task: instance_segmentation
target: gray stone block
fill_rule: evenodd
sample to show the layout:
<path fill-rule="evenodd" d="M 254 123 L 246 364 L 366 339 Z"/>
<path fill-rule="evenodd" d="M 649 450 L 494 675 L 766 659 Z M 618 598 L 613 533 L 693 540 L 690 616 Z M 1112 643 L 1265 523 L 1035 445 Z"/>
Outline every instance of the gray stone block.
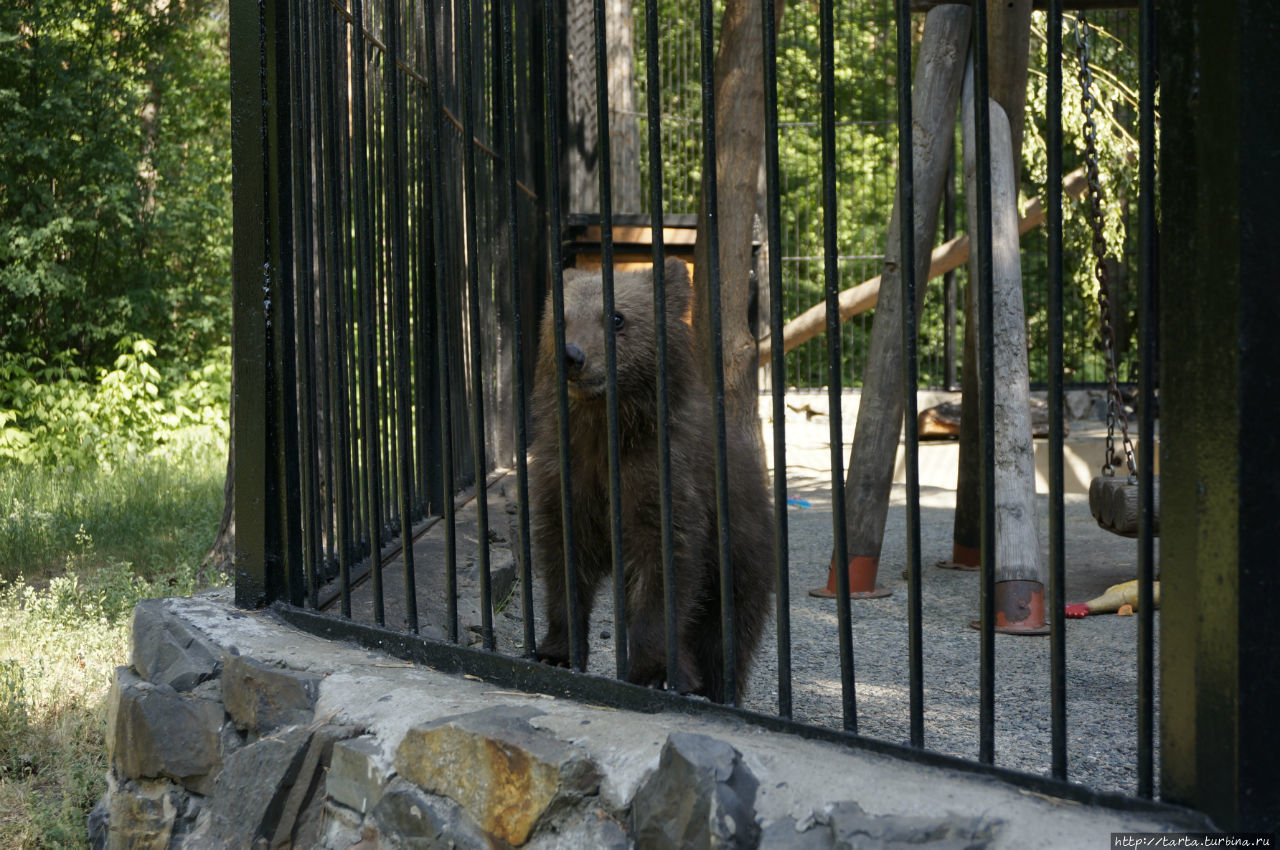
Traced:
<path fill-rule="evenodd" d="M 112 763 L 122 777 L 132 779 L 169 778 L 204 794 L 223 763 L 223 752 L 219 732 L 225 714 L 220 703 L 175 691 L 171 686 L 146 682 L 126 667 L 118 667 L 108 700 L 107 747 Z"/>
<path fill-rule="evenodd" d="M 163 599 L 149 599 L 138 602 L 133 611 L 131 649 L 132 665 L 142 678 L 152 682 L 166 684 L 181 692 L 191 690 L 201 683 L 217 676 L 221 666 L 221 650 L 186 621 L 170 612 Z"/>
<path fill-rule="evenodd" d="M 978 817 L 870 816 L 855 802 L 840 802 L 829 807 L 822 818 L 829 826 L 836 850 L 913 850 L 918 847 L 930 850 L 982 850 L 993 845 L 1002 822 Z"/>
<path fill-rule="evenodd" d="M 811 820 L 804 824 L 805 828 L 801 829 L 801 824 L 794 819 L 788 817 L 774 821 L 762 830 L 760 845 L 761 850 L 833 850 L 834 841 L 829 824 L 816 824 Z"/>
<path fill-rule="evenodd" d="M 155 780 L 126 781 L 118 784 L 106 805 L 105 830 L 105 842 L 95 845 L 114 850 L 165 850 L 170 847 L 180 847 L 196 823 L 201 810 L 200 801 L 172 782 L 161 779 Z"/>
<path fill-rule="evenodd" d="M 209 806 L 210 813 L 209 834 L 211 841 L 227 847 L 251 847 L 255 841 L 273 836 L 289 795 L 300 774 L 312 734 L 308 727 L 291 726 L 247 745 L 229 756 L 216 780 Z"/>
<path fill-rule="evenodd" d="M 637 790 L 632 803 L 633 834 L 638 848 L 689 847 L 753 848 L 759 844 L 760 830 L 755 818 L 754 803 L 759 781 L 741 761 L 741 754 L 729 744 L 706 735 L 671 733 L 662 749 L 658 769 L 649 774 Z"/>
<path fill-rule="evenodd" d="M 426 793 L 406 780 L 398 778 L 391 782 L 371 815 L 382 839 L 378 845 L 407 850 L 469 850 L 473 848 L 503 848 L 511 845 L 492 836 L 486 835 L 461 806 L 446 798 Z"/>
<path fill-rule="evenodd" d="M 235 722 L 238 729 L 255 735 L 288 725 L 303 725 L 312 721 L 320 684 L 322 677 L 267 665 L 246 656 L 228 653 L 223 655 L 222 693 L 227 712 Z"/>
<path fill-rule="evenodd" d="M 321 821 L 325 790 L 325 775 L 330 764 L 335 745 L 358 731 L 354 726 L 324 725 L 312 733 L 300 766 L 273 826 L 269 848 L 315 847 L 322 829 Z"/>
<path fill-rule="evenodd" d="M 409 729 L 397 750 L 395 761 L 396 772 L 431 793 L 445 796 L 462 806 L 485 832 L 514 845 L 524 844 L 540 820 L 598 790 L 600 778 L 597 766 L 576 748 L 529 724 L 527 719 L 539 713 L 532 709 L 501 706 L 463 715 L 443 718 Z"/>
<path fill-rule="evenodd" d="M 325 781 L 327 796 L 337 802 L 363 814 L 370 812 L 379 804 L 389 779 L 381 747 L 373 736 L 363 736 L 339 742 L 334 745 L 332 757 Z"/>
<path fill-rule="evenodd" d="M 529 850 L 562 850 L 566 848 L 580 848 L 594 850 L 627 850 L 634 846 L 625 827 L 601 809 L 595 809 L 567 823 L 558 825 L 553 829 L 541 829 L 525 847 Z"/>

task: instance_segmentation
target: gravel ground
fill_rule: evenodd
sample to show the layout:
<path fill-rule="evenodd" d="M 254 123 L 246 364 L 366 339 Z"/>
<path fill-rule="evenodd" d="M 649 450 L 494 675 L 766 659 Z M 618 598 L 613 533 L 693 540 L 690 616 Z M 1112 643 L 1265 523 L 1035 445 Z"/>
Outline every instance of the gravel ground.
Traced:
<path fill-rule="evenodd" d="M 807 589 L 825 584 L 832 540 L 825 416 L 788 426 L 789 495 L 809 505 L 789 507 L 791 647 L 794 718 L 820 726 L 841 727 L 841 686 L 835 601 L 809 597 Z M 925 747 L 974 760 L 978 751 L 979 633 L 968 625 L 979 614 L 978 574 L 937 568 L 933 563 L 950 556 L 954 490 L 926 486 L 921 499 L 922 523 Z M 1101 790 L 1136 792 L 1136 617 L 1096 616 L 1067 622 L 1068 778 Z M 851 603 L 858 730 L 869 737 L 905 743 L 909 735 L 907 583 L 901 574 L 905 566 L 905 487 L 894 485 L 878 581 L 894 592 L 888 598 Z M 1048 774 L 1050 761 L 1049 637 L 996 635 L 996 763 L 1028 772 Z M 1101 531 L 1090 516 L 1085 495 L 1066 496 L 1067 599 L 1086 602 L 1107 586 L 1136 577 L 1136 543 Z M 439 602 L 443 597 L 443 535 L 438 525 L 420 537 L 414 549 L 420 614 L 425 635 L 441 637 Z M 480 642 L 474 504 L 471 500 L 458 513 L 460 620 L 471 645 Z M 495 575 L 512 574 L 515 479 L 508 475 L 489 488 L 491 559 Z M 777 712 L 777 637 L 772 627 L 762 644 L 743 704 L 769 715 Z M 590 672 L 608 676 L 615 674 L 611 599 L 604 593 L 593 616 Z M 494 620 L 498 651 L 519 654 L 524 649 L 520 590 L 517 584 Z M 395 559 L 384 570 L 387 625 L 403 623 L 401 564 Z M 373 620 L 367 582 L 352 597 L 356 620 Z M 534 588 L 537 635 L 544 633 L 540 588 Z M 1047 543 L 1047 496 L 1039 504 L 1042 546 Z"/>

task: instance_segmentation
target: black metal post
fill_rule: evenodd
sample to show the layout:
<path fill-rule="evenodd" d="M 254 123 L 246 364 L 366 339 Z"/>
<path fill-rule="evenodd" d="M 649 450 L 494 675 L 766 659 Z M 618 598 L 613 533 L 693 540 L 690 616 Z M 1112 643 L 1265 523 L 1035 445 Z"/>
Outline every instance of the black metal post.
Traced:
<path fill-rule="evenodd" d="M 777 665 L 778 715 L 785 718 L 792 717 L 789 563 L 789 548 L 787 514 L 787 479 L 785 409 L 786 366 L 783 348 L 783 299 L 781 257 L 780 180 L 778 141 L 776 0 L 763 0 L 762 21 L 764 82 L 766 190 L 766 214 L 769 251 L 770 323 L 774 476 L 773 489 L 775 533 Z"/>

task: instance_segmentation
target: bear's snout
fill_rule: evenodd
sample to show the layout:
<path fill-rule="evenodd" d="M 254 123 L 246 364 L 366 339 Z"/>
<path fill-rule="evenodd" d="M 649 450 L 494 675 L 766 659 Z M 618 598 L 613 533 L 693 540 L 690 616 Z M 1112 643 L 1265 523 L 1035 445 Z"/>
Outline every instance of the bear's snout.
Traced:
<path fill-rule="evenodd" d="M 577 377 L 581 372 L 586 361 L 586 356 L 580 347 L 573 343 L 567 343 L 564 350 L 566 366 L 569 378 Z"/>

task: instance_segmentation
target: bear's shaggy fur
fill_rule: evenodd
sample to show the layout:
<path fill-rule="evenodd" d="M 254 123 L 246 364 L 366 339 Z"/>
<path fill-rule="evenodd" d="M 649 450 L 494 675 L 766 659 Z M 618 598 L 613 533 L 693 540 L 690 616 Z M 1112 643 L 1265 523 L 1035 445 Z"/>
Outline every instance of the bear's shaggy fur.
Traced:
<path fill-rule="evenodd" d="M 585 660 L 589 616 L 599 585 L 612 574 L 606 398 L 605 333 L 616 333 L 622 533 L 627 610 L 628 680 L 657 688 L 667 683 L 658 452 L 653 276 L 651 271 L 615 274 L 615 316 L 603 316 L 601 275 L 566 269 L 564 274 L 565 348 L 556 351 L 550 295 L 544 313 L 533 397 L 534 435 L 529 461 L 533 560 L 545 585 L 548 632 L 536 650 L 538 659 L 567 666 L 570 654 L 563 539 L 557 405 L 557 359 L 564 357 L 568 380 L 570 483 L 578 599 L 580 649 Z M 680 689 L 725 702 L 715 479 L 714 419 L 711 396 L 697 368 L 688 317 L 692 291 L 684 262 L 670 258 L 664 266 L 668 348 L 670 466 L 673 548 Z M 772 507 L 756 437 L 730 425 L 727 446 L 737 690 L 740 695 L 771 610 L 774 585 Z"/>

